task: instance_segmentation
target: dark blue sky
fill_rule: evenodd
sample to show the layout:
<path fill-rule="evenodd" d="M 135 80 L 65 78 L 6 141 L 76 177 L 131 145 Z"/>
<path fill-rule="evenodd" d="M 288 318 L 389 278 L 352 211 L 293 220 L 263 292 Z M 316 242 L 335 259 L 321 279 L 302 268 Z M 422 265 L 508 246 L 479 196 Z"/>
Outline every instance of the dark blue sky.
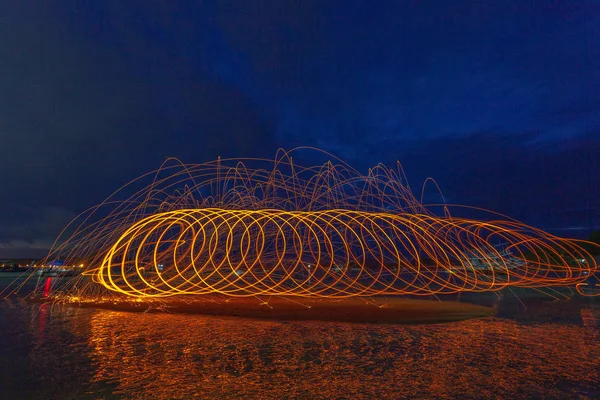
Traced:
<path fill-rule="evenodd" d="M 273 156 L 278 147 L 315 146 L 336 154 L 363 171 L 379 162 L 402 161 L 412 187 L 419 188 L 425 177 L 433 176 L 450 202 L 491 208 L 542 228 L 571 236 L 577 233 L 566 229 L 600 224 L 600 3 L 596 1 L 316 1 L 300 0 L 192 2 L 158 1 L 52 2 L 24 1 L 5 2 L 0 18 L 0 144 L 3 150 L 0 159 L 0 257 L 40 254 L 71 216 L 102 200 L 125 181 L 157 167 L 169 155 L 196 164 L 222 156 Z"/>

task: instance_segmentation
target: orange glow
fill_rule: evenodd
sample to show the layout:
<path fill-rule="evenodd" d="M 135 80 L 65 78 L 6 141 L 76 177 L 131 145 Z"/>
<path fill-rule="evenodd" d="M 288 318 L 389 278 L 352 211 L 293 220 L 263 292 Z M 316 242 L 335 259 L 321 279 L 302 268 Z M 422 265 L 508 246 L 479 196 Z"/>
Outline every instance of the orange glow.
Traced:
<path fill-rule="evenodd" d="M 454 218 L 449 219 L 417 214 L 372 213 L 343 210 L 307 212 L 289 212 L 277 210 L 258 210 L 191 209 L 152 214 L 129 227 L 108 250 L 100 266 L 94 273 L 94 279 L 108 289 L 137 297 L 216 293 L 235 296 L 282 295 L 337 297 L 401 294 L 429 295 L 471 291 L 497 290 L 509 285 L 521 287 L 576 284 L 582 281 L 588 268 L 574 267 L 561 259 L 555 247 L 577 255 L 578 249 L 567 241 L 556 241 L 553 248 L 543 241 L 519 233 L 519 225 L 503 222 L 486 223 Z M 552 263 L 543 260 L 527 263 L 500 256 L 498 250 L 488 242 L 492 236 L 502 236 L 517 253 L 527 250 L 536 254 L 553 254 L 560 261 Z M 479 269 L 472 260 L 473 252 L 477 252 L 478 261 L 493 267 Z M 430 266 L 422 260 L 423 253 L 432 261 Z M 484 237 L 479 234 L 482 230 L 489 232 Z"/>
<path fill-rule="evenodd" d="M 459 207 L 445 204 L 428 206 L 412 194 L 400 165 L 395 171 L 378 164 L 365 176 L 339 160 L 314 167 L 303 167 L 293 163 L 291 153 L 280 152 L 274 160 L 221 160 L 200 165 L 164 164 L 159 170 L 136 179 L 73 222 L 74 233 L 52 251 L 49 257 L 85 260 L 84 276 L 92 279 L 75 278 L 66 289 L 95 294 L 107 290 L 138 298 L 217 294 L 232 296 L 294 296 L 328 298 L 383 295 L 426 295 L 455 293 L 465 291 L 493 291 L 508 287 L 579 286 L 599 268 L 577 241 L 560 238 L 495 213 L 487 212 L 488 221 L 454 217 L 449 211 Z M 142 185 L 129 199 L 119 199 L 117 195 Z M 266 164 L 271 168 L 251 168 L 245 164 Z M 431 210 L 436 207 L 443 209 L 443 216 L 438 216 Z"/>
<path fill-rule="evenodd" d="M 420 325 L 378 325 L 282 323 L 233 319 L 192 318 L 188 315 L 109 312 L 80 313 L 78 321 L 88 315 L 86 323 L 66 324 L 69 333 L 88 342 L 89 357 L 95 365 L 93 379 L 99 388 L 110 388 L 125 397 L 132 393 L 143 398 L 195 398 L 200 393 L 207 398 L 374 398 L 389 399 L 412 398 L 448 399 L 453 398 L 594 398 L 600 377 L 600 335 L 596 327 L 554 323 L 524 324 L 509 319 L 493 318 L 448 324 Z M 66 351 L 48 339 L 45 344 L 34 348 L 31 356 L 34 363 L 49 370 L 56 367 L 56 353 Z M 600 318 L 600 309 L 581 309 L 590 318 Z M 54 318 L 63 318 L 64 309 L 57 308 Z"/>

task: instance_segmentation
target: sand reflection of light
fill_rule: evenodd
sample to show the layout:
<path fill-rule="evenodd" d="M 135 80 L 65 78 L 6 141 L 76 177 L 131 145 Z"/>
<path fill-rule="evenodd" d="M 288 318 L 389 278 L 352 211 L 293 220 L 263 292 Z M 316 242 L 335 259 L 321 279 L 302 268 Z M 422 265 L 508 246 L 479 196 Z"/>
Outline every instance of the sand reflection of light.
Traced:
<path fill-rule="evenodd" d="M 226 397 L 295 398 L 453 398 L 459 395 L 468 398 L 535 396 L 552 397 L 574 397 L 591 393 L 600 381 L 600 351 L 598 330 L 594 327 L 553 324 L 527 325 L 496 318 L 439 325 L 385 326 L 306 322 L 286 323 L 194 316 L 134 314 L 115 312 L 98 312 L 91 318 L 90 356 L 97 367 L 93 380 L 97 383 L 114 382 L 118 393 L 139 393 L 152 398 Z"/>

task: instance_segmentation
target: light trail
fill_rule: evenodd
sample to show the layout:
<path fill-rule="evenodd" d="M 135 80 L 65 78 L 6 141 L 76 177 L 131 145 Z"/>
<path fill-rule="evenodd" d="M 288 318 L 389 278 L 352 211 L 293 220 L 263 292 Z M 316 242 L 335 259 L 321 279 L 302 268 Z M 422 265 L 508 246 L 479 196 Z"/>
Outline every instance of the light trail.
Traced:
<path fill-rule="evenodd" d="M 496 291 L 509 286 L 539 288 L 558 286 L 573 286 L 581 293 L 589 276 L 598 273 L 598 267 L 584 247 L 591 243 L 560 238 L 493 212 L 486 212 L 484 221 L 450 215 L 458 208 L 442 203 L 443 216 L 438 216 L 412 194 L 401 166 L 394 170 L 378 165 L 364 175 L 327 153 L 322 153 L 335 161 L 318 166 L 303 167 L 291 161 L 293 152 L 280 151 L 274 160 L 253 159 L 243 160 L 221 159 L 206 164 L 186 165 L 170 159 L 158 170 L 130 182 L 102 203 L 75 219 L 59 240 L 47 259 L 60 258 L 86 264 L 83 275 L 61 286 L 60 291 L 78 296 L 104 296 L 112 292 L 136 298 L 162 298 L 174 296 L 220 294 L 228 296 L 293 296 L 323 298 L 387 295 L 432 295 L 474 291 Z M 120 199 L 121 193 L 134 193 L 130 198 Z"/>
<path fill-rule="evenodd" d="M 570 241 L 533 239 L 519 232 L 522 226 L 511 222 L 484 222 L 453 218 L 440 218 L 419 214 L 399 214 L 336 210 L 307 212 L 272 210 L 229 210 L 210 208 L 206 209 L 185 209 L 153 214 L 130 226 L 108 250 L 99 268 L 93 272 L 94 280 L 110 290 L 137 297 L 160 297 L 189 294 L 199 295 L 216 293 L 233 296 L 273 295 L 334 298 L 355 296 L 448 294 L 463 291 L 489 291 L 509 286 L 528 287 L 577 285 L 593 271 L 588 267 L 570 265 L 561 254 L 569 255 L 573 259 L 582 259 L 586 255 Z M 511 250 L 511 256 L 503 256 L 490 242 L 495 237 L 501 238 Z M 543 254 L 547 259 L 525 261 L 525 254 Z M 479 263 L 490 267 L 481 269 Z"/>

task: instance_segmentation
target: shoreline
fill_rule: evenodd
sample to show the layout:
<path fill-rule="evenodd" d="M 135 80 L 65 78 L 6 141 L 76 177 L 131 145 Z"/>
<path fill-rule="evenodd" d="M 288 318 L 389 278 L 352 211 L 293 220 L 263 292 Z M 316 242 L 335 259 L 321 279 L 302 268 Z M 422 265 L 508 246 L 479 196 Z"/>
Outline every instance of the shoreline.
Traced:
<path fill-rule="evenodd" d="M 230 298 L 216 296 L 205 296 L 192 299 L 170 298 L 159 300 L 142 300 L 120 299 L 92 300 L 82 299 L 64 300 L 37 298 L 28 300 L 35 302 L 54 302 L 79 307 L 106 309 L 117 311 L 152 313 L 168 312 L 172 313 L 238 317 L 268 320 L 291 321 L 316 321 L 384 324 L 427 324 L 459 321 L 476 318 L 482 318 L 495 315 L 495 308 L 453 301 L 440 301 L 386 297 L 376 298 L 316 299 L 285 297 L 273 297 L 267 300 L 254 297 L 242 298 Z"/>

